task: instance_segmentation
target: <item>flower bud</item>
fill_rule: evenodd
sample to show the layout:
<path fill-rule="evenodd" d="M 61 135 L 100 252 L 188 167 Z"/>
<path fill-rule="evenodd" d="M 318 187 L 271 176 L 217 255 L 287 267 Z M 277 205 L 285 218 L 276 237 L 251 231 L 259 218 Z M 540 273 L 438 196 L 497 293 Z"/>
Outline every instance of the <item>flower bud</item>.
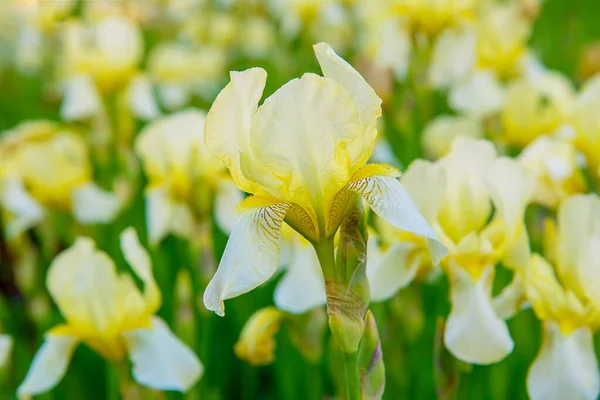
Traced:
<path fill-rule="evenodd" d="M 381 399 L 385 388 L 385 367 L 381 348 L 381 344 L 375 319 L 370 309 L 366 314 L 365 321 L 365 328 L 359 352 L 359 368 L 362 390 L 364 399 Z"/>

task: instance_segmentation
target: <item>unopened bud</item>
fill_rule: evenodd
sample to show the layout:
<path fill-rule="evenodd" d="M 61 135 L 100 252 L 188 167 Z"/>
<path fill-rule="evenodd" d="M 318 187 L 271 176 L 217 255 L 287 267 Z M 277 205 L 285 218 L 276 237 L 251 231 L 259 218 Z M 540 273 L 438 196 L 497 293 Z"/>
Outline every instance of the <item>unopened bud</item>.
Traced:
<path fill-rule="evenodd" d="M 282 320 L 286 314 L 274 307 L 266 307 L 259 310 L 253 314 L 244 327 L 239 339 L 234 348 L 234 351 L 237 356 L 253 365 L 264 365 L 272 363 L 274 359 L 275 343 L 274 336 L 279 331 Z"/>
<path fill-rule="evenodd" d="M 365 328 L 359 351 L 359 368 L 362 390 L 364 399 L 381 399 L 385 388 L 385 368 L 379 335 L 375 319 L 371 311 L 367 311 L 365 319 Z"/>

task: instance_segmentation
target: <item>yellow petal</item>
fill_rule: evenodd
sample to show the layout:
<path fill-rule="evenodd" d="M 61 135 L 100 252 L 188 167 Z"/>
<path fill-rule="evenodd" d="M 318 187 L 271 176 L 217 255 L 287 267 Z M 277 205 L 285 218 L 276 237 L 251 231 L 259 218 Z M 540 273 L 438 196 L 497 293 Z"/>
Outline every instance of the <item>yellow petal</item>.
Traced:
<path fill-rule="evenodd" d="M 127 262 L 144 284 L 144 296 L 146 301 L 148 313 L 152 314 L 160 308 L 161 296 L 158 286 L 155 281 L 152 271 L 152 266 L 150 256 L 140 243 L 136 232 L 133 227 L 129 227 L 122 232 L 120 238 L 121 250 Z"/>
<path fill-rule="evenodd" d="M 493 266 L 488 267 L 484 270 L 481 277 L 476 281 L 464 270 L 460 267 L 451 265 L 451 301 L 452 307 L 446 323 L 444 335 L 444 342 L 449 351 L 460 360 L 473 364 L 491 364 L 499 361 L 512 352 L 514 345 L 506 323 L 496 315 L 491 303 L 491 294 L 493 274 Z"/>
<path fill-rule="evenodd" d="M 437 265 L 449 252 L 435 234 L 421 214 L 404 188 L 397 179 L 398 171 L 388 166 L 383 166 L 380 168 L 371 170 L 368 177 L 363 177 L 360 170 L 356 175 L 359 179 L 351 181 L 348 185 L 348 189 L 361 195 L 376 214 L 397 228 L 426 238 L 433 264 Z"/>
<path fill-rule="evenodd" d="M 133 365 L 132 375 L 138 383 L 156 390 L 186 392 L 196 384 L 203 374 L 203 366 L 193 351 L 176 336 L 162 319 L 154 316 L 150 327 L 129 331 L 124 334 L 130 359 Z"/>
<path fill-rule="evenodd" d="M 234 348 L 236 355 L 240 358 L 247 361 L 253 365 L 265 365 L 274 361 L 275 342 L 274 337 L 279 330 L 283 318 L 285 314 L 274 307 L 266 307 L 253 314 L 244 327 L 239 339 Z"/>
<path fill-rule="evenodd" d="M 563 334 L 554 322 L 544 322 L 542 342 L 539 352 L 529 370 L 527 377 L 527 392 L 532 400 L 557 400 L 570 399 L 593 400 L 597 398 L 600 393 L 600 373 L 597 359 L 595 355 L 592 332 L 587 328 L 581 328 L 568 335 Z"/>
<path fill-rule="evenodd" d="M 240 153 L 244 153 L 251 157 L 249 141 L 250 127 L 266 82 L 266 72 L 259 68 L 254 68 L 241 72 L 230 72 L 231 81 L 221 92 L 217 97 L 207 115 L 205 129 L 205 142 L 208 149 L 214 156 L 222 160 L 230 171 L 239 188 L 246 192 L 256 194 L 262 193 L 257 185 L 245 177 L 241 170 Z"/>
<path fill-rule="evenodd" d="M 279 243 L 281 227 L 286 213 L 292 206 L 288 203 L 274 202 L 264 198 L 263 204 L 257 204 L 258 197 L 241 203 L 243 213 L 238 220 L 226 246 L 217 271 L 210 282 L 204 294 L 204 304 L 210 310 L 214 311 L 219 315 L 224 315 L 224 300 L 232 298 L 249 291 L 267 281 L 276 271 L 279 263 L 280 247 Z"/>
<path fill-rule="evenodd" d="M 71 336 L 59 335 L 48 333 L 43 344 L 36 354 L 33 360 L 29 370 L 24 380 L 17 389 L 18 398 L 25 398 L 43 393 L 51 389 L 58 384 L 65 374 L 73 353 L 79 342 L 78 338 Z"/>

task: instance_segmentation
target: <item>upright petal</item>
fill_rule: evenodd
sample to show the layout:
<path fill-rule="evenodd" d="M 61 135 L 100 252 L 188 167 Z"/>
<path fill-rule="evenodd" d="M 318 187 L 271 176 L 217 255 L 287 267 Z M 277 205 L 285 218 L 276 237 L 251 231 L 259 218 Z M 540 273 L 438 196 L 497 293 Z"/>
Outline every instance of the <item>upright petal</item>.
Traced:
<path fill-rule="evenodd" d="M 527 378 L 527 392 L 532 400 L 561 400 L 565 399 L 590 400 L 596 399 L 600 393 L 600 374 L 594 348 L 592 332 L 587 328 L 581 328 L 568 335 L 562 333 L 555 322 L 547 321 L 543 325 L 543 334 L 542 343 L 538 354 L 530 368 Z"/>
<path fill-rule="evenodd" d="M 154 316 L 150 327 L 133 330 L 124 333 L 130 360 L 133 365 L 133 377 L 140 384 L 158 390 L 171 390 L 186 392 L 200 379 L 203 373 L 203 367 L 200 361 L 191 349 L 176 336 L 162 319 Z"/>
<path fill-rule="evenodd" d="M 121 209 L 121 201 L 113 194 L 104 190 L 94 183 L 90 182 L 80 186 L 72 192 L 72 207 L 75 218 L 82 224 L 107 223 L 113 220 Z"/>
<path fill-rule="evenodd" d="M 240 158 L 240 153 L 251 154 L 249 146 L 249 134 L 252 121 L 266 83 L 266 72 L 260 68 L 254 68 L 241 72 L 230 72 L 231 81 L 221 92 L 217 97 L 207 115 L 205 127 L 205 143 L 208 150 L 215 156 L 223 161 L 230 171 L 239 188 L 246 192 L 256 194 L 259 190 L 256 184 L 247 179 L 242 172 Z"/>
<path fill-rule="evenodd" d="M 472 277 L 461 267 L 454 265 L 450 265 L 451 293 L 452 308 L 446 324 L 444 335 L 444 342 L 449 351 L 460 360 L 473 364 L 491 364 L 499 361 L 512 352 L 514 345 L 505 322 L 496 315 L 491 302 L 491 287 L 493 276 L 493 266 L 487 267 L 477 281 L 473 281 Z"/>
<path fill-rule="evenodd" d="M 280 231 L 286 212 L 291 208 L 291 204 L 273 201 L 255 196 L 244 200 L 238 207 L 242 214 L 238 220 L 228 241 L 216 273 L 210 282 L 204 294 L 204 304 L 210 310 L 214 311 L 219 315 L 224 315 L 224 300 L 232 298 L 247 292 L 268 280 L 276 271 L 279 263 L 280 249 Z"/>
<path fill-rule="evenodd" d="M 326 303 L 325 287 L 325 283 L 320 264 L 313 247 L 308 243 L 301 243 L 298 238 L 298 243 L 294 243 L 291 262 L 282 278 L 275 289 L 274 298 L 274 302 L 279 309 L 296 314 L 301 314 Z"/>
<path fill-rule="evenodd" d="M 20 398 L 25 398 L 43 393 L 51 389 L 58 384 L 65 374 L 73 353 L 79 342 L 77 337 L 47 333 L 43 344 L 36 354 L 33 360 L 29 370 L 24 380 L 17 389 L 17 393 Z"/>
<path fill-rule="evenodd" d="M 374 212 L 389 223 L 400 229 L 426 238 L 430 252 L 433 264 L 437 265 L 449 252 L 435 234 L 421 214 L 404 188 L 397 179 L 400 173 L 394 167 L 372 164 L 358 171 L 348 185 L 348 189 L 360 194 L 366 201 Z"/>
<path fill-rule="evenodd" d="M 144 295 L 149 314 L 157 311 L 160 306 L 161 298 L 161 294 L 152 272 L 152 266 L 150 256 L 140 243 L 136 232 L 133 227 L 129 227 L 122 232 L 120 238 L 121 249 L 127 262 L 144 284 Z"/>

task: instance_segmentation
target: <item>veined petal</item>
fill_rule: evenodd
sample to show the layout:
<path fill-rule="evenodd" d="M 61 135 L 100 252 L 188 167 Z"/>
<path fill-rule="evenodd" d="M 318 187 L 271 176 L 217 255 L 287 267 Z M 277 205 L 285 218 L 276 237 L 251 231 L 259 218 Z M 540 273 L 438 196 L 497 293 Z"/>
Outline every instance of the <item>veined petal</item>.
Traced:
<path fill-rule="evenodd" d="M 444 335 L 444 342 L 449 351 L 460 360 L 473 364 L 491 364 L 499 361 L 511 353 L 514 345 L 507 326 L 504 321 L 495 314 L 491 301 L 491 290 L 493 266 L 487 267 L 483 272 L 481 277 L 475 283 L 467 272 L 457 265 L 450 265 L 451 293 L 452 308 L 447 320 Z"/>
<path fill-rule="evenodd" d="M 243 212 L 236 224 L 228 241 L 217 271 L 208 286 L 204 294 L 204 304 L 210 310 L 214 311 L 219 315 L 224 315 L 224 300 L 232 298 L 249 291 L 267 281 L 277 269 L 279 263 L 280 249 L 280 231 L 286 213 L 291 207 L 290 203 L 278 202 L 255 196 L 245 200 L 238 206 Z"/>
<path fill-rule="evenodd" d="M 94 83 L 89 76 L 79 75 L 70 79 L 66 84 L 63 101 L 60 112 L 62 118 L 66 121 L 71 121 L 87 119 L 93 116 L 101 110 L 101 103 L 100 96 Z"/>
<path fill-rule="evenodd" d="M 193 221 L 193 217 L 187 205 L 175 202 L 169 195 L 165 187 L 157 187 L 147 191 L 146 196 L 146 220 L 150 245 L 157 245 L 164 237 L 170 233 L 174 233 L 183 237 L 189 237 L 192 231 Z"/>
<path fill-rule="evenodd" d="M 152 266 L 150 257 L 147 252 L 140 243 L 136 232 L 133 227 L 129 227 L 122 232 L 120 238 L 121 251 L 122 251 L 125 259 L 132 268 L 136 274 L 144 282 L 144 295 L 148 311 L 151 315 L 159 309 L 161 301 L 161 294 L 152 272 Z"/>
<path fill-rule="evenodd" d="M 592 400 L 597 398 L 600 392 L 600 373 L 598 369 L 598 364 L 595 354 L 592 333 L 588 328 L 581 328 L 568 335 L 563 335 L 555 322 L 545 321 L 543 325 L 543 334 L 542 343 L 538 354 L 530 368 L 527 378 L 527 390 L 531 400 L 558 400 L 569 399 Z"/>
<path fill-rule="evenodd" d="M 242 72 L 230 72 L 231 81 L 218 95 L 207 115 L 205 126 L 205 143 L 208 150 L 216 157 L 222 160 L 231 172 L 233 178 L 240 189 L 246 192 L 256 194 L 260 191 L 257 185 L 243 175 L 240 160 L 240 153 L 251 155 L 249 144 L 249 137 L 250 127 L 265 86 L 267 74 L 262 68 L 253 68 Z"/>
<path fill-rule="evenodd" d="M 121 201 L 113 194 L 104 190 L 94 183 L 90 182 L 78 187 L 72 194 L 72 207 L 74 215 L 77 221 L 83 224 L 107 223 L 113 220 L 121 209 Z"/>
<path fill-rule="evenodd" d="M 159 390 L 172 390 L 185 392 L 195 385 L 203 373 L 203 366 L 193 351 L 176 336 L 162 319 L 154 317 L 149 328 L 143 328 L 130 331 L 124 333 L 130 360 L 133 365 L 132 373 L 135 380 L 142 385 Z"/>
<path fill-rule="evenodd" d="M 371 300 L 375 302 L 387 300 L 394 295 L 401 289 L 410 284 L 418 271 L 420 263 L 421 257 L 417 257 L 409 258 L 409 253 L 413 249 L 413 245 L 409 243 L 401 242 L 393 244 L 386 252 L 373 258 L 374 252 L 380 250 L 374 249 L 375 245 L 370 244 L 375 240 L 369 237 L 368 245 L 367 268 L 367 275 L 369 280 L 371 291 Z"/>
<path fill-rule="evenodd" d="M 449 252 L 435 234 L 421 214 L 404 188 L 397 179 L 399 172 L 395 168 L 387 166 L 380 166 L 368 165 L 356 173 L 354 179 L 347 185 L 348 189 L 360 194 L 367 202 L 374 212 L 389 223 L 400 229 L 426 238 L 430 252 L 433 264 L 437 265 Z"/>
<path fill-rule="evenodd" d="M 44 217 L 45 213 L 43 208 L 26 190 L 20 179 L 5 179 L 2 191 L 2 204 L 4 208 L 14 215 L 14 219 L 9 222 L 6 227 L 7 237 L 14 238 L 34 225 Z"/>
<path fill-rule="evenodd" d="M 296 314 L 301 314 L 326 303 L 325 284 L 323 275 L 320 264 L 313 247 L 308 243 L 301 243 L 298 239 L 298 243 L 294 243 L 291 262 L 288 267 L 287 270 L 275 289 L 274 298 L 274 302 L 279 309 Z"/>
<path fill-rule="evenodd" d="M 11 336 L 4 334 L 0 334 L 0 368 L 4 367 L 10 359 L 11 354 L 13 346 L 13 340 Z"/>
<path fill-rule="evenodd" d="M 43 344 L 36 354 L 33 360 L 29 370 L 24 380 L 17 389 L 17 393 L 20 398 L 25 398 L 46 392 L 58 384 L 65 374 L 73 353 L 79 342 L 78 338 L 72 336 L 60 335 L 47 333 Z"/>
<path fill-rule="evenodd" d="M 235 206 L 241 202 L 244 198 L 243 193 L 237 187 L 232 180 L 226 179 L 228 180 L 220 180 L 217 185 L 217 190 L 214 204 L 215 210 L 215 219 L 218 225 L 224 232 L 229 234 L 233 229 L 237 220 L 237 216 L 234 212 Z"/>

